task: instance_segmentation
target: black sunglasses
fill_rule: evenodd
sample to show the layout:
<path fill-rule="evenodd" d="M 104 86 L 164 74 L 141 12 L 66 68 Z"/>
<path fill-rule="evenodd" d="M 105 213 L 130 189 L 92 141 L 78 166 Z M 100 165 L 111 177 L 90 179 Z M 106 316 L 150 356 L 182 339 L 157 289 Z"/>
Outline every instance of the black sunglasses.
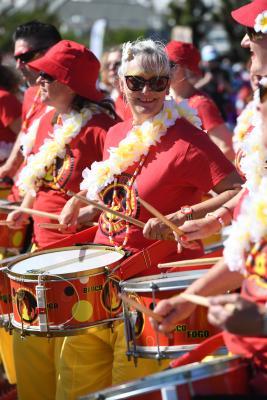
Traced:
<path fill-rule="evenodd" d="M 257 32 L 252 28 L 250 27 L 246 27 L 246 31 L 249 38 L 251 40 L 255 41 L 263 38 L 264 36 L 265 35 L 261 32 Z"/>
<path fill-rule="evenodd" d="M 142 77 L 129 75 L 130 76 L 125 76 L 125 78 L 126 84 L 129 90 L 134 91 L 142 91 L 145 86 L 148 85 L 149 89 L 153 91 L 160 92 L 165 90 L 168 84 L 169 78 L 170 77 L 164 76 L 159 76 L 153 77 L 147 80 Z"/>
<path fill-rule="evenodd" d="M 35 56 L 38 53 L 42 51 L 47 50 L 47 47 L 43 48 L 42 48 L 34 50 L 30 50 L 27 52 L 20 54 L 14 56 L 14 58 L 17 62 L 18 60 L 23 63 L 27 63 L 31 61 Z"/>
<path fill-rule="evenodd" d="M 55 79 L 50 75 L 42 71 L 39 72 L 39 77 L 40 77 L 45 81 L 48 83 L 51 83 L 55 81 Z"/>
<path fill-rule="evenodd" d="M 264 103 L 267 99 L 267 87 L 260 84 L 259 85 L 259 93 L 260 103 Z"/>

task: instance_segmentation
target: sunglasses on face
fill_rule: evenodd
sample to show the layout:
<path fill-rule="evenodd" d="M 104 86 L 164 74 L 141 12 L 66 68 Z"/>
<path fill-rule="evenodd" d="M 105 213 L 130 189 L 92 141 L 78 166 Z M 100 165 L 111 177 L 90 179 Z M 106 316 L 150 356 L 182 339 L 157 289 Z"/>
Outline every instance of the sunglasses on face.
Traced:
<path fill-rule="evenodd" d="M 264 86 L 260 84 L 259 87 L 259 93 L 260 103 L 264 103 L 267 99 L 267 87 Z"/>
<path fill-rule="evenodd" d="M 253 28 L 249 27 L 246 27 L 246 32 L 250 40 L 251 40 L 255 41 L 263 38 L 264 36 L 265 35 L 261 32 L 256 32 Z"/>
<path fill-rule="evenodd" d="M 41 77 L 43 81 L 48 82 L 46 83 L 51 83 L 55 81 L 55 79 L 50 75 L 42 71 L 39 72 L 39 77 Z"/>
<path fill-rule="evenodd" d="M 31 61 L 36 55 L 37 54 L 42 51 L 48 49 L 46 48 L 40 48 L 42 49 L 30 50 L 27 52 L 20 54 L 14 56 L 15 60 L 18 61 L 18 60 L 23 63 L 27 63 Z"/>
<path fill-rule="evenodd" d="M 130 76 L 125 76 L 125 78 L 126 84 L 129 90 L 134 91 L 142 91 L 145 86 L 148 85 L 149 89 L 153 91 L 159 92 L 164 91 L 167 87 L 169 79 L 169 77 L 165 76 L 153 77 L 147 80 L 142 77 L 129 75 Z"/>

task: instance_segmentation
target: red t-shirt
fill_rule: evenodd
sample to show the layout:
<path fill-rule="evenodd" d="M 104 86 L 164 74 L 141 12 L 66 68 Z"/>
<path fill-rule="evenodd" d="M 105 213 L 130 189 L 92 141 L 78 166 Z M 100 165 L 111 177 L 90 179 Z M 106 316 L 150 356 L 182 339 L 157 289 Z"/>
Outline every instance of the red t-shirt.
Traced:
<path fill-rule="evenodd" d="M 5 90 L 0 88 L 0 162 L 3 162 L 8 156 L 12 148 L 10 144 L 16 140 L 16 134 L 8 126 L 21 116 L 21 111 L 22 107 L 21 104 L 16 97 L 11 93 Z"/>
<path fill-rule="evenodd" d="M 255 302 L 262 305 L 265 305 L 267 301 L 267 265 L 265 261 L 267 258 L 267 246 L 264 245 L 255 252 L 250 265 L 246 265 L 248 274 L 242 285 L 241 294 L 244 298 Z M 248 337 L 235 335 L 225 331 L 224 336 L 225 342 L 229 350 L 234 354 L 242 355 L 246 358 L 254 359 L 252 360 L 259 368 L 267 373 L 267 338 L 259 337 Z M 240 199 L 234 213 L 235 217 L 236 218 L 240 212 L 241 205 L 248 193 L 247 190 Z"/>
<path fill-rule="evenodd" d="M 198 111 L 198 115 L 202 122 L 202 126 L 203 130 L 207 131 L 207 132 L 211 130 L 224 123 L 224 121 L 218 108 L 212 99 L 206 94 L 200 91 L 195 92 L 188 100 L 190 106 Z"/>
<path fill-rule="evenodd" d="M 90 166 L 92 162 L 101 160 L 107 130 L 115 123 L 107 114 L 101 113 L 94 116 L 71 142 L 66 148 L 66 154 L 64 160 L 58 158 L 56 163 L 49 169 L 36 196 L 33 207 L 38 210 L 59 214 L 67 201 L 70 197 L 65 193 L 69 190 L 75 192 L 79 192 L 79 186 L 82 179 L 81 173 L 86 167 Z M 63 234 L 58 231 L 40 228 L 38 224 L 45 222 L 54 222 L 48 219 L 34 216 L 34 241 L 39 247 L 43 247 L 63 238 L 69 234 Z M 47 137 L 53 132 L 53 128 L 51 124 L 55 111 L 53 110 L 45 115 L 41 120 L 37 133 L 36 142 L 33 149 L 33 153 L 37 153 L 39 148 Z"/>
<path fill-rule="evenodd" d="M 130 200 L 131 208 L 131 216 L 145 222 L 151 217 L 150 213 L 139 204 L 137 197 L 139 196 L 156 208 L 164 215 L 175 212 L 185 205 L 192 205 L 201 201 L 203 194 L 207 192 L 235 169 L 214 143 L 205 135 L 184 119 L 179 119 L 161 139 L 159 144 L 151 147 L 148 154 L 141 172 L 137 175 Z M 116 196 L 115 201 L 118 210 L 125 212 L 125 195 L 129 189 L 129 182 L 137 166 L 138 162 L 117 178 Z M 105 144 L 104 159 L 108 158 L 108 149 L 112 146 L 117 146 L 120 142 L 132 128 L 132 120 L 128 120 L 113 127 L 109 130 Z M 130 225 L 129 236 L 126 249 L 135 253 L 152 244 L 151 240 L 145 239 L 140 228 Z M 102 214 L 99 220 L 100 225 L 95 238 L 95 243 L 110 244 L 108 234 L 109 224 L 105 224 L 105 214 Z M 115 219 L 112 228 L 115 233 L 114 238 L 117 244 L 122 244 L 125 237 L 125 223 Z M 100 194 L 105 203 L 110 205 L 113 197 L 114 183 L 110 183 Z M 187 251 L 188 256 L 200 256 L 202 252 L 194 253 Z M 183 258 L 185 253 L 182 253 Z"/>

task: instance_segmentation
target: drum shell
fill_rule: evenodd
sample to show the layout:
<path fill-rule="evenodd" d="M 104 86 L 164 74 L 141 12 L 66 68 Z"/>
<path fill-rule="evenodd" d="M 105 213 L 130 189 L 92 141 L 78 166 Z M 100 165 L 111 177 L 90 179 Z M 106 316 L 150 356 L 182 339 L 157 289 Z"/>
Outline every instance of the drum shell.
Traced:
<path fill-rule="evenodd" d="M 227 357 L 203 363 L 198 363 L 190 364 L 186 366 L 162 372 L 148 376 L 136 381 L 131 382 L 95 393 L 80 397 L 80 400 L 98 400 L 102 399 L 111 400 L 127 399 L 142 400 L 162 400 L 175 399 L 174 395 L 176 395 L 176 399 L 190 400 L 195 396 L 224 395 L 241 395 L 249 393 L 249 382 L 251 375 L 251 371 L 247 362 L 237 357 Z"/>
<path fill-rule="evenodd" d="M 5 317 L 7 315 L 12 313 L 12 307 L 11 292 L 10 281 L 5 272 L 7 268 L 0 268 L 0 312 L 1 318 Z"/>
<path fill-rule="evenodd" d="M 159 351 L 168 358 L 174 358 L 191 349 L 212 335 L 218 333 L 218 329 L 211 325 L 207 319 L 207 309 L 198 305 L 190 317 L 178 324 L 171 338 L 163 334 L 155 332 L 150 324 L 148 316 L 138 311 L 134 342 L 129 338 L 131 351 L 141 357 L 154 357 Z M 129 280 L 121 283 L 122 290 L 135 300 L 150 309 L 154 309 L 154 300 L 156 304 L 161 300 L 167 299 L 173 296 L 178 295 L 186 289 L 193 281 L 207 272 L 207 270 L 199 270 L 195 271 L 188 271 L 177 273 L 172 273 L 150 276 L 143 278 Z M 127 320 L 127 312 L 125 317 Z M 134 349 L 134 343 L 136 348 Z"/>
<path fill-rule="evenodd" d="M 41 285 L 44 289 L 46 301 L 45 311 L 48 322 L 48 330 L 51 335 L 56 336 L 84 333 L 84 329 L 103 323 L 115 318 L 122 312 L 121 301 L 117 296 L 119 285 L 119 278 L 114 274 L 108 275 L 105 267 L 99 267 L 91 270 L 57 275 L 42 275 Z M 15 328 L 22 329 L 30 334 L 45 335 L 40 329 L 39 310 L 37 305 L 36 294 L 36 289 L 40 284 L 40 280 L 38 283 L 38 276 L 31 273 L 22 275 L 12 271 L 12 267 L 15 263 L 8 267 L 8 273 L 10 280 L 14 317 L 12 322 Z M 36 253 L 38 256 L 49 253 L 53 256 L 54 250 Z M 78 249 L 75 246 L 74 248 L 56 249 L 56 251 L 65 251 L 72 249 Z M 114 263 L 108 267 L 114 267 Z M 19 261 L 23 260 L 23 256 Z"/>

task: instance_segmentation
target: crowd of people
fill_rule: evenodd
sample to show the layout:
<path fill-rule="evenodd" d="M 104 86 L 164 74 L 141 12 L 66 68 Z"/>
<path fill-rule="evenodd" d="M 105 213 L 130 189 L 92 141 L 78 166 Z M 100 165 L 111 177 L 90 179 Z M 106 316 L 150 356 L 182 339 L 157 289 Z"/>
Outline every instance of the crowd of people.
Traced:
<path fill-rule="evenodd" d="M 12 229 L 28 224 L 31 211 L 33 228 L 31 252 L 53 247 L 70 246 L 79 231 L 84 243 L 93 239 L 93 243 L 126 252 L 121 269 L 129 270 L 127 278 L 140 278 L 161 273 L 157 263 L 204 257 L 202 239 L 225 228 L 228 237 L 224 244 L 224 255 L 218 263 L 186 289 L 185 293 L 208 297 L 209 303 L 208 317 L 211 324 L 223 330 L 226 344 L 230 352 L 252 360 L 257 373 L 251 385 L 253 393 L 266 393 L 267 368 L 266 253 L 266 206 L 265 202 L 266 160 L 266 104 L 267 82 L 265 78 L 267 41 L 266 26 L 267 0 L 255 0 L 232 12 L 233 19 L 247 29 L 241 44 L 251 52 L 250 76 L 254 93 L 239 116 L 233 134 L 220 105 L 225 101 L 218 92 L 213 100 L 207 88 L 214 84 L 216 67 L 211 49 L 208 58 L 213 64 L 213 75 L 201 78 L 200 53 L 192 44 L 172 40 L 166 46 L 151 39 L 141 39 L 113 48 L 103 55 L 102 64 L 88 48 L 71 40 L 62 40 L 55 26 L 34 21 L 18 26 L 13 36 L 16 65 L 28 86 L 21 105 L 16 95 L 20 82 L 14 72 L 3 66 L 0 77 L 0 156 L 5 151 L 0 168 L 0 178 L 15 180 L 8 200 L 20 202 L 20 207 L 7 215 L 7 224 Z M 126 358 L 125 322 L 120 318 L 111 324 L 100 324 L 79 335 L 47 338 L 40 335 L 29 335 L 22 341 L 20 329 L 14 329 L 12 336 L 0 327 L 0 352 L 9 381 L 17 384 L 18 400 L 73 400 L 92 392 L 157 372 L 167 367 L 170 360 L 140 359 L 137 368 Z M 179 322 L 189 317 L 197 306 L 179 295 L 159 302 L 154 310 L 163 319 L 160 323 L 151 317 L 151 323 L 155 331 L 169 335 Z M 144 200 L 180 229 L 174 231 L 161 218 L 153 217 L 144 205 Z M 241 288 L 241 294 L 224 294 Z M 101 211 L 100 206 L 106 206 L 109 211 Z M 59 217 L 56 224 L 51 214 Z M 202 201 L 208 193 L 212 193 L 207 200 Z M 97 222 L 97 228 L 87 227 Z"/>

